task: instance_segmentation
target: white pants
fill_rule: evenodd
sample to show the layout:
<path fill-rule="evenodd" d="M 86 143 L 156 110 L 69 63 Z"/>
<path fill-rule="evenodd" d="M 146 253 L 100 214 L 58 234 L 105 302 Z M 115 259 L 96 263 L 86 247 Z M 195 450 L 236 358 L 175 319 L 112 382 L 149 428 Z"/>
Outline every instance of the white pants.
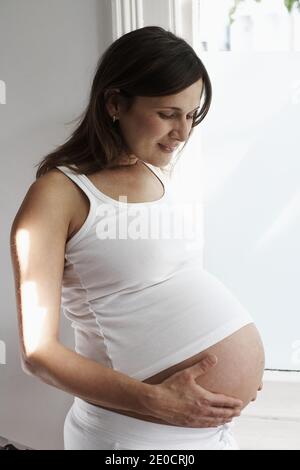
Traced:
<path fill-rule="evenodd" d="M 213 428 L 197 428 L 166 425 L 141 420 L 104 409 L 90 404 L 76 397 L 73 404 L 66 417 L 64 428 L 64 450 L 133 450 L 160 449 L 167 450 L 171 449 L 192 450 L 239 450 L 238 446 L 231 432 L 232 423 Z"/>

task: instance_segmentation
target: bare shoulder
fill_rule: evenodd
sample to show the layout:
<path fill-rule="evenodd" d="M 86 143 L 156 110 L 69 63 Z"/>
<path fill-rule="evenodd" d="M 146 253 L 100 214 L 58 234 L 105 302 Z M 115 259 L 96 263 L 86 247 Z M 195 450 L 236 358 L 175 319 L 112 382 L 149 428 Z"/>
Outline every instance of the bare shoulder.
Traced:
<path fill-rule="evenodd" d="M 33 182 L 29 188 L 21 204 L 13 222 L 13 226 L 20 223 L 24 218 L 27 222 L 31 218 L 31 214 L 37 215 L 38 214 L 43 215 L 43 219 L 47 213 L 49 217 L 55 213 L 55 219 L 68 227 L 73 216 L 74 206 L 74 199 L 76 192 L 73 182 L 58 169 L 53 169 Z"/>
<path fill-rule="evenodd" d="M 74 185 L 72 181 L 61 171 L 55 168 L 50 170 L 44 175 L 39 178 L 32 184 L 41 190 L 47 189 L 51 192 L 55 192 L 59 191 L 60 196 L 63 192 L 66 196 L 73 193 L 74 191 Z"/>

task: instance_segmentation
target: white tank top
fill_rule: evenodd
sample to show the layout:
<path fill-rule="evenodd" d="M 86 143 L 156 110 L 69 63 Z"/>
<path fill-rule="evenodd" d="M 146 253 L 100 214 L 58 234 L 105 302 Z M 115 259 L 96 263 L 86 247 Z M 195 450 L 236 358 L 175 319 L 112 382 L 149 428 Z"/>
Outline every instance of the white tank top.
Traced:
<path fill-rule="evenodd" d="M 90 207 L 88 216 L 81 228 L 66 244 L 65 261 L 62 288 L 62 308 L 66 317 L 71 320 L 75 333 L 75 349 L 79 354 L 137 379 L 143 380 L 208 348 L 247 324 L 254 321 L 242 305 L 218 279 L 202 267 L 202 254 L 203 244 L 201 223 L 193 230 L 195 213 L 189 220 L 187 207 L 178 203 L 171 183 L 158 168 L 144 162 L 148 168 L 159 178 L 164 187 L 164 194 L 161 199 L 152 202 L 130 203 L 113 199 L 97 189 L 87 176 L 78 174 L 63 166 L 57 167 L 83 190 L 89 199 Z M 185 224 L 183 231 L 182 219 L 191 221 Z"/>

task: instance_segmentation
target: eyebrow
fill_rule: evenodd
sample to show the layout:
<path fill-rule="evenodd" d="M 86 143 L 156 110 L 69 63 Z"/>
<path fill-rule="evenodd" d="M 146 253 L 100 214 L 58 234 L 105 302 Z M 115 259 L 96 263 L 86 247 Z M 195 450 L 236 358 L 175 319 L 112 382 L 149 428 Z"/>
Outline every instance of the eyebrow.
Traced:
<path fill-rule="evenodd" d="M 175 110 L 182 111 L 182 109 L 178 107 L 167 106 L 158 107 L 161 109 L 166 109 L 166 108 Z M 196 110 L 200 108 L 200 105 L 198 106 L 194 109 L 191 111 L 190 112 L 196 111 Z"/>

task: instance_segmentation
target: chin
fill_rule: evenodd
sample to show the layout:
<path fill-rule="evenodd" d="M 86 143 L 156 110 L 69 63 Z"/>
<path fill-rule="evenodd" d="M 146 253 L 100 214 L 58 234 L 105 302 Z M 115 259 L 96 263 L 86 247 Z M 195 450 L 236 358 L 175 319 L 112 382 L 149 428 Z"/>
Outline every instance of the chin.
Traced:
<path fill-rule="evenodd" d="M 170 164 L 172 160 L 172 157 L 168 156 L 163 157 L 150 159 L 145 159 L 146 162 L 152 164 L 152 165 L 161 168 L 159 167 L 164 167 Z"/>

